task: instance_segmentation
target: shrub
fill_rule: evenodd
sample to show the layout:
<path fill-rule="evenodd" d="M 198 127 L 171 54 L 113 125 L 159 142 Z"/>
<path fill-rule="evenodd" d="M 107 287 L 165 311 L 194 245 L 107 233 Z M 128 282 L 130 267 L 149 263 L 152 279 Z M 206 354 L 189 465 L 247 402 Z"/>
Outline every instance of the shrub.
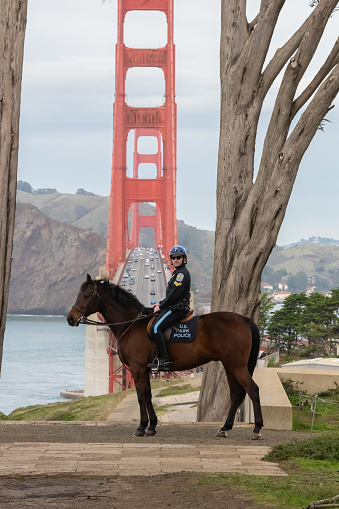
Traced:
<path fill-rule="evenodd" d="M 300 392 L 302 392 L 300 387 L 303 383 L 296 382 L 290 379 L 282 379 L 281 382 L 287 395 L 290 396 L 294 396 L 299 395 Z"/>
<path fill-rule="evenodd" d="M 339 461 L 339 433 L 331 434 L 318 437 L 294 443 L 282 444 L 274 447 L 263 459 L 267 461 L 272 461 L 277 462 L 297 458 L 303 458 L 319 460 Z"/>

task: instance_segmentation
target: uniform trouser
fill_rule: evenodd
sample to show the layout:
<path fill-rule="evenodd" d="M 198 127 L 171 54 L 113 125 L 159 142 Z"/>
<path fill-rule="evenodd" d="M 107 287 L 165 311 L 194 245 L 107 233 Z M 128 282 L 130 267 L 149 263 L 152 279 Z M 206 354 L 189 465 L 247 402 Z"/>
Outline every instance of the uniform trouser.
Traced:
<path fill-rule="evenodd" d="M 178 322 L 182 319 L 187 315 L 187 310 L 173 310 L 166 308 L 161 311 L 156 321 L 153 323 L 151 332 L 156 341 L 158 348 L 160 357 L 164 359 L 168 359 L 166 340 L 163 332 L 172 325 Z"/>
<path fill-rule="evenodd" d="M 166 309 L 162 310 L 155 321 L 152 326 L 152 333 L 155 334 L 159 332 L 162 332 L 168 328 L 172 325 L 180 321 L 187 315 L 188 311 L 184 309 L 172 310 L 168 308 L 164 308 Z"/>

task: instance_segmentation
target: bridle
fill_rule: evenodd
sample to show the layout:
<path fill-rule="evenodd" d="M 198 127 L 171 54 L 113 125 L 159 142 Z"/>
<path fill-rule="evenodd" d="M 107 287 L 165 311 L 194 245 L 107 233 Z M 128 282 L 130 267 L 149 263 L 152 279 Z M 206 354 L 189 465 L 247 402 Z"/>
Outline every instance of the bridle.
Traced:
<path fill-rule="evenodd" d="M 91 297 L 90 301 L 87 304 L 85 310 L 80 309 L 75 303 L 72 307 L 77 309 L 81 313 L 81 317 L 77 320 L 76 324 L 80 324 L 102 326 L 110 326 L 119 325 L 130 324 L 117 339 L 120 340 L 134 324 L 134 323 L 138 321 L 150 317 L 148 316 L 153 316 L 153 313 L 145 315 L 141 312 L 139 313 L 137 317 L 131 320 L 120 322 L 110 323 L 97 321 L 88 319 L 85 315 L 88 308 L 96 296 L 101 301 L 101 297 L 95 288 L 93 288 L 93 292 L 90 297 Z M 78 297 L 80 293 L 79 291 Z"/>
<path fill-rule="evenodd" d="M 85 314 L 88 308 L 96 296 L 100 300 L 101 298 L 96 289 L 94 287 L 91 295 L 90 296 L 91 298 L 87 304 L 85 309 L 83 310 L 80 308 L 75 304 L 72 307 L 77 309 L 81 314 L 81 317 L 77 320 L 77 324 L 82 323 L 84 323 L 82 321 L 83 319 L 87 320 L 87 317 L 85 317 Z M 79 290 L 77 298 L 79 297 L 80 293 L 80 291 Z"/>

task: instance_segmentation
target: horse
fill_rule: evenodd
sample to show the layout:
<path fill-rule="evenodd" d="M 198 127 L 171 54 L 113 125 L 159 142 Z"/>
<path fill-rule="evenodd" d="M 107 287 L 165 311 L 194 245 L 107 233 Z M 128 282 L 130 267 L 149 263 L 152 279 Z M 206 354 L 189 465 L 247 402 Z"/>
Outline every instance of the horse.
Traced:
<path fill-rule="evenodd" d="M 258 387 L 252 377 L 256 364 L 260 343 L 260 336 L 257 326 L 250 318 L 231 312 L 213 312 L 199 316 L 196 337 L 191 343 L 176 343 L 168 345 L 172 371 L 182 371 L 192 369 L 212 361 L 221 361 L 225 370 L 230 390 L 231 405 L 224 425 L 215 436 L 226 437 L 227 431 L 232 429 L 237 410 L 247 393 L 252 401 L 255 419 L 255 425 L 251 439 L 259 439 L 263 422 Z M 155 313 L 147 314 L 147 309 L 136 297 L 119 286 L 104 280 L 93 280 L 87 273 L 87 279 L 81 286 L 75 301 L 67 317 L 68 324 L 73 327 L 85 322 L 89 315 L 99 312 L 117 339 L 120 359 L 129 368 L 135 384 L 140 411 L 140 423 L 133 436 L 152 436 L 156 435 L 157 417 L 153 407 L 148 364 L 156 357 L 156 346 L 149 336 L 147 330 L 147 324 Z"/>

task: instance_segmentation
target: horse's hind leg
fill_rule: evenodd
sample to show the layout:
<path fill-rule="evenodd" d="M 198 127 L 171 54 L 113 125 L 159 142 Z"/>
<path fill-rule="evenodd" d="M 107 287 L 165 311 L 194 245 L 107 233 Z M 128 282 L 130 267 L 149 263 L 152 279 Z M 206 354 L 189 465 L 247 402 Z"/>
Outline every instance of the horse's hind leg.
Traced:
<path fill-rule="evenodd" d="M 240 384 L 237 380 L 232 373 L 226 371 L 225 369 L 229 386 L 231 403 L 225 423 L 223 427 L 219 429 L 216 435 L 218 437 L 227 437 L 227 431 L 232 429 L 237 410 L 245 398 L 246 392 L 244 388 Z"/>
<path fill-rule="evenodd" d="M 257 385 L 246 368 L 234 371 L 233 373 L 237 380 L 242 386 L 246 391 L 252 401 L 254 413 L 255 423 L 255 427 L 253 431 L 252 439 L 260 438 L 260 430 L 263 426 L 263 421 L 259 393 L 259 389 Z"/>
<path fill-rule="evenodd" d="M 148 376 L 146 390 L 145 392 L 146 396 L 146 404 L 149 417 L 150 424 L 146 432 L 146 436 L 153 436 L 156 434 L 157 418 L 152 402 L 151 386 L 149 377 Z"/>

